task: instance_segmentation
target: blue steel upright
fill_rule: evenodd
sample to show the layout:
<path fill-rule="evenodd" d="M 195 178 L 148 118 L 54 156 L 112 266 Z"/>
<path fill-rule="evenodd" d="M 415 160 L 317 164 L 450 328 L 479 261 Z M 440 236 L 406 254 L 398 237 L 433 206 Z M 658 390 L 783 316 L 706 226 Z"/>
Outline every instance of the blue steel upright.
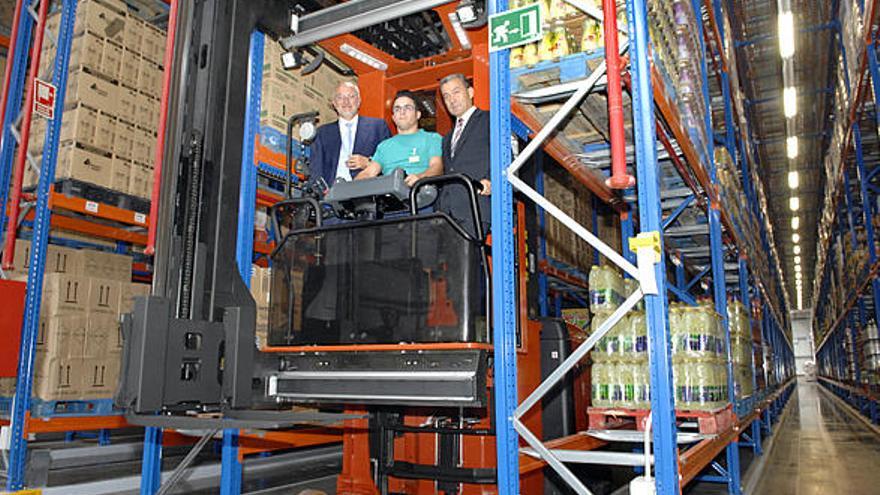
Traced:
<path fill-rule="evenodd" d="M 677 431 L 675 418 L 670 337 L 667 319 L 666 254 L 661 248 L 661 262 L 653 267 L 659 294 L 645 296 L 645 307 L 651 355 L 650 371 L 653 444 L 657 493 L 661 495 L 677 495 L 680 491 L 678 467 Z M 648 57 L 650 40 L 648 33 L 647 7 L 645 0 L 627 0 L 627 15 L 631 39 L 631 63 L 633 124 L 635 141 L 638 197 L 641 231 L 646 232 L 657 231 L 663 243 L 659 167 L 657 162 L 656 127 L 650 62 Z"/>
<path fill-rule="evenodd" d="M 516 303 L 514 273 L 513 206 L 511 185 L 507 182 L 504 172 L 511 160 L 509 143 L 510 97 L 508 67 L 508 49 L 490 54 L 491 112 L 490 116 L 491 134 L 491 179 L 493 184 L 492 205 L 493 259 L 493 337 L 494 341 L 496 450 L 498 471 L 498 488 L 500 494 L 519 494 L 518 437 L 512 425 L 512 414 L 517 404 L 516 327 Z M 490 5 L 490 13 L 504 11 L 507 6 L 507 0 L 494 0 Z"/>
<path fill-rule="evenodd" d="M 77 4 L 77 0 L 64 0 L 52 83 L 57 87 L 54 118 L 47 126 L 40 177 L 38 182 L 31 251 L 30 255 L 25 307 L 15 394 L 13 399 L 11 419 L 11 435 L 8 465 L 7 490 L 14 492 L 24 488 L 27 443 L 25 433 L 26 415 L 29 410 L 33 381 L 45 266 L 51 212 L 49 206 L 50 188 L 54 180 L 65 95 L 67 87 L 68 65 Z M 24 43 L 17 46 L 26 52 Z M 22 12 L 22 17 L 28 17 L 27 12 Z"/>
<path fill-rule="evenodd" d="M 709 224 L 711 264 L 715 308 L 721 319 L 727 353 L 727 378 L 728 398 L 732 405 L 736 404 L 734 381 L 734 373 L 735 369 L 733 364 L 727 302 L 726 280 L 724 262 L 724 243 L 722 231 L 720 206 L 717 201 L 711 201 L 711 195 L 707 213 Z M 704 104 L 706 111 L 703 124 L 707 132 L 707 160 L 711 182 L 717 192 L 718 181 L 714 150 L 714 132 L 711 120 L 711 106 L 706 61 L 706 50 L 702 23 L 697 23 L 700 43 L 702 88 Z M 727 473 L 728 493 L 736 495 L 741 494 L 740 478 L 739 442 L 735 439 L 726 446 Z M 701 12 L 701 1 L 691 0 L 695 14 Z M 724 93 L 726 78 L 722 77 L 722 89 Z M 728 126 L 728 136 L 732 136 L 732 128 Z"/>
<path fill-rule="evenodd" d="M 236 247 L 236 256 L 240 274 L 246 285 L 250 286 L 253 256 L 254 219 L 256 199 L 257 169 L 254 157 L 255 139 L 258 131 L 261 102 L 262 70 L 265 36 L 260 32 L 254 32 L 251 36 L 248 68 L 249 72 L 244 128 L 244 137 L 238 215 L 238 227 Z M 241 493 L 242 477 L 242 467 L 238 457 L 238 431 L 233 429 L 225 429 L 223 435 L 221 469 L 221 495 L 237 495 Z"/>
<path fill-rule="evenodd" d="M 23 4 L 20 16 L 13 60 L 6 62 L 12 64 L 9 83 L 8 87 L 3 89 L 7 94 L 7 98 L 5 112 L 2 117 L 2 129 L 0 129 L 0 176 L 0 230 L 1 235 L 6 227 L 6 211 L 17 142 L 13 134 L 13 126 L 17 119 L 21 110 L 22 103 L 28 69 L 28 64 L 34 20 L 25 7 L 30 3 L 22 0 Z"/>
<path fill-rule="evenodd" d="M 852 128 L 855 149 L 857 173 L 857 179 L 859 184 L 862 204 L 862 212 L 868 246 L 869 264 L 872 266 L 878 262 L 878 258 L 875 241 L 876 233 L 873 225 L 874 211 L 874 199 L 869 190 L 869 181 L 865 166 L 864 159 L 860 126 L 857 122 Z M 875 323 L 880 324 L 880 279 L 873 277 L 871 281 Z M 878 88 L 876 80 L 880 75 L 877 71 L 876 55 L 871 44 L 868 55 L 870 60 L 874 60 L 871 69 L 871 78 L 875 85 L 875 92 Z"/>
<path fill-rule="evenodd" d="M 500 495 L 519 495 L 519 437 L 512 424 L 513 412 L 518 403 L 517 388 L 516 344 L 517 313 L 513 215 L 514 211 L 512 186 L 507 180 L 506 171 L 511 161 L 510 137 L 511 133 L 509 62 L 509 50 L 501 50 L 490 53 L 490 155 L 492 191 L 491 200 L 493 244 L 493 263 L 492 278 L 494 361 L 496 445 L 498 490 Z M 488 3 L 489 15 L 508 10 L 508 0 L 493 0 Z"/>

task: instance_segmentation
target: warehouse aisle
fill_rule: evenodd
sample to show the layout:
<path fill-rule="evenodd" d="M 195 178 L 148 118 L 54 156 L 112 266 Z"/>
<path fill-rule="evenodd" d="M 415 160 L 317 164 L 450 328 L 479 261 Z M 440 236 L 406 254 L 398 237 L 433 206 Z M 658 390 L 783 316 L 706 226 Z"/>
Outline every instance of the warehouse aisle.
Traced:
<path fill-rule="evenodd" d="M 788 494 L 796 495 L 815 494 L 866 494 L 877 493 L 880 482 L 880 438 L 863 423 L 855 418 L 827 393 L 819 390 L 819 386 L 814 382 L 799 381 L 796 394 L 792 397 L 791 410 L 780 427 L 777 439 L 755 491 L 755 495 Z"/>

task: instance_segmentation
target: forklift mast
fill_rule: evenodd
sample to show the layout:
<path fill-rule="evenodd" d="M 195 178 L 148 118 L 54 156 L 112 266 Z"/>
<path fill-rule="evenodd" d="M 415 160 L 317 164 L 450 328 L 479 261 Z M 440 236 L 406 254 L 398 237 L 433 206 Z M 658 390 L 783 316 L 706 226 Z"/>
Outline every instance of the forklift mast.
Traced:
<path fill-rule="evenodd" d="M 168 128 L 160 199 L 152 294 L 136 301 L 134 313 L 124 318 L 123 329 L 127 342 L 123 360 L 123 377 L 117 402 L 137 413 L 149 413 L 194 403 L 203 411 L 248 407 L 251 401 L 251 370 L 254 357 L 255 304 L 236 266 L 236 238 L 246 102 L 251 34 L 257 29 L 275 38 L 289 33 L 289 20 L 293 5 L 285 0 L 205 0 L 180 4 L 167 118 Z"/>

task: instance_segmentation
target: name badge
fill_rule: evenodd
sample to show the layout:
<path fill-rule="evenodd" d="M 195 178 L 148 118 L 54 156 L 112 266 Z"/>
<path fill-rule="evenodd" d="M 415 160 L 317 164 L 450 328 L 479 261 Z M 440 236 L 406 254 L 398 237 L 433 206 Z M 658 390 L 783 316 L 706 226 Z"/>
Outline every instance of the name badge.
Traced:
<path fill-rule="evenodd" d="M 420 161 L 420 157 L 417 155 L 412 155 L 408 157 L 408 162 L 411 163 L 417 163 Z"/>

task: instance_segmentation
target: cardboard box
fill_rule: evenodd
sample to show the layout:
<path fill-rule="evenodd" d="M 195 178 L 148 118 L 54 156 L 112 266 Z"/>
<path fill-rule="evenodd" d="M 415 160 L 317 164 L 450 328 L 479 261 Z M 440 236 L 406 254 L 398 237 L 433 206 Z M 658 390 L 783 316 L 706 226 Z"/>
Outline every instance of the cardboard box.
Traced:
<path fill-rule="evenodd" d="M 69 67 L 73 69 L 84 67 L 96 72 L 102 72 L 102 60 L 104 40 L 100 37 L 90 32 L 85 32 L 72 39 L 69 63 Z M 45 62 L 47 67 L 54 64 L 55 56 L 41 59 L 41 68 Z"/>
<path fill-rule="evenodd" d="M 119 331 L 119 316 L 115 315 L 99 313 L 90 313 L 88 319 L 87 327 L 84 336 L 84 348 L 83 357 L 87 358 L 102 358 L 107 356 L 111 351 L 115 352 L 115 343 L 118 338 L 117 334 Z M 112 350 L 111 348 L 111 341 L 114 343 Z"/>
<path fill-rule="evenodd" d="M 142 20 L 135 16 L 129 15 L 126 20 L 126 24 L 123 36 L 123 46 L 128 50 L 139 53 L 143 41 L 144 23 Z"/>
<path fill-rule="evenodd" d="M 84 361 L 83 368 L 83 373 L 81 377 L 81 399 L 94 399 L 109 398 L 113 396 L 119 380 L 120 360 L 118 356 L 113 356 L 102 359 L 89 359 Z"/>
<path fill-rule="evenodd" d="M 151 290 L 151 284 L 133 283 L 129 284 L 123 284 L 122 295 L 120 303 L 120 313 L 123 314 L 133 312 L 134 299 L 137 297 L 144 297 L 149 295 Z"/>
<path fill-rule="evenodd" d="M 153 162 L 156 142 L 157 137 L 147 130 L 139 128 L 135 128 L 133 132 L 132 151 L 132 159 L 137 162 L 148 164 Z"/>
<path fill-rule="evenodd" d="M 136 127 L 120 120 L 117 123 L 114 139 L 113 148 L 113 153 L 114 157 L 132 159 L 134 134 Z"/>
<path fill-rule="evenodd" d="M 119 314 L 122 289 L 122 283 L 118 281 L 98 278 L 89 278 L 87 310 L 89 314 L 90 318 L 97 314 L 105 314 L 115 316 Z"/>
<path fill-rule="evenodd" d="M 143 32 L 141 48 L 141 53 L 144 57 L 158 65 L 162 65 L 164 60 L 166 37 L 166 33 L 160 29 L 150 24 L 143 25 Z"/>
<path fill-rule="evenodd" d="M 47 128 L 47 123 L 44 118 L 35 114 L 32 118 L 30 132 L 30 136 L 28 150 L 32 155 L 39 156 L 42 154 L 45 139 L 45 135 Z"/>
<path fill-rule="evenodd" d="M 121 63 L 123 55 L 123 50 L 122 46 L 113 42 L 114 41 L 107 40 L 104 44 L 102 54 L 100 70 L 100 73 L 114 80 L 118 79 L 120 73 Z"/>
<path fill-rule="evenodd" d="M 79 314 L 63 314 L 55 316 L 41 316 L 38 329 L 37 344 L 37 352 L 43 353 L 46 358 L 84 358 L 87 320 L 84 313 Z"/>
<path fill-rule="evenodd" d="M 149 198 L 152 191 L 152 182 L 153 178 L 151 169 L 141 163 L 133 162 L 129 187 L 129 194 L 143 198 Z"/>
<path fill-rule="evenodd" d="M 140 97 L 140 93 L 135 89 L 123 86 L 119 87 L 119 98 L 118 103 L 119 113 L 117 116 L 119 120 L 131 124 L 136 124 L 136 118 L 138 106 L 138 98 Z M 135 80 L 136 78 L 136 66 L 135 68 Z"/>
<path fill-rule="evenodd" d="M 119 73 L 119 82 L 127 88 L 136 89 L 138 82 L 138 72 L 142 58 L 140 53 L 132 51 L 127 46 L 124 50 Z"/>
<path fill-rule="evenodd" d="M 97 115 L 94 143 L 92 144 L 96 147 L 109 153 L 112 153 L 118 119 L 116 117 L 108 113 L 102 112 Z"/>
<path fill-rule="evenodd" d="M 101 37 L 112 40 L 118 43 L 124 42 L 124 33 L 126 22 L 125 14 L 112 8 L 103 2 L 100 3 L 94 0 L 90 0 L 85 2 L 81 2 L 77 8 L 74 30 L 74 34 L 80 34 L 85 31 L 90 31 Z"/>
<path fill-rule="evenodd" d="M 258 308 L 269 306 L 269 300 L 272 278 L 272 272 L 271 268 L 264 268 L 257 265 L 252 265 L 252 270 L 250 288 L 252 296 L 254 299 Z"/>
<path fill-rule="evenodd" d="M 142 128 L 154 132 L 158 123 L 158 113 L 159 101 L 155 98 L 143 93 L 139 93 L 135 99 L 135 123 Z"/>
<path fill-rule="evenodd" d="M 72 143 L 62 145 L 59 150 L 56 177 L 61 178 L 71 178 L 110 188 L 112 168 L 112 159 L 108 156 L 102 155 L 76 146 Z"/>
<path fill-rule="evenodd" d="M 35 397 L 45 400 L 77 400 L 81 394 L 81 379 L 84 369 L 84 362 L 82 358 L 53 358 L 38 354 L 33 393 Z"/>
<path fill-rule="evenodd" d="M 82 259 L 78 250 L 52 244 L 48 244 L 46 252 L 45 273 L 57 273 L 78 275 L 82 273 Z M 13 272 L 18 273 L 22 273 L 26 276 L 30 264 L 31 250 L 31 242 L 27 240 L 17 240 L 15 244 L 15 248 L 13 268 Z"/>
<path fill-rule="evenodd" d="M 114 105 L 118 98 L 119 87 L 114 83 L 106 79 L 79 70 L 69 74 L 65 98 L 65 105 L 73 105 L 77 103 L 83 103 L 88 106 L 95 109 L 102 110 L 108 107 L 108 105 Z"/>
<path fill-rule="evenodd" d="M 60 142 L 76 141 L 90 145 L 95 145 L 95 141 L 97 125 L 98 112 L 92 109 L 80 105 L 64 111 L 59 137 Z"/>
<path fill-rule="evenodd" d="M 14 395 L 16 386 L 16 378 L 12 377 L 4 377 L 0 379 L 0 397 L 11 397 Z"/>
<path fill-rule="evenodd" d="M 80 275 L 75 275 L 59 273 L 47 273 L 44 278 L 43 297 L 41 307 L 41 315 L 48 317 L 64 315 L 84 315 L 87 306 L 89 287 L 88 279 Z"/>
<path fill-rule="evenodd" d="M 160 66 L 154 62 L 145 58 L 140 61 L 138 75 L 137 89 L 144 93 L 157 98 L 161 96 L 162 90 L 162 78 L 163 72 Z"/>
<path fill-rule="evenodd" d="M 96 278 L 124 282 L 129 283 L 131 279 L 132 267 L 132 257 L 127 255 L 102 251 L 84 249 L 80 251 L 82 258 L 82 264 L 84 273 Z"/>
<path fill-rule="evenodd" d="M 112 175 L 110 187 L 115 190 L 127 193 L 130 180 L 131 168 L 131 164 L 130 160 L 124 158 L 114 157 L 112 167 Z"/>
<path fill-rule="evenodd" d="M 154 98 L 145 94 L 144 107 L 147 113 L 143 127 L 152 133 L 157 133 L 160 119 L 161 109 L 161 102 L 158 98 Z"/>

